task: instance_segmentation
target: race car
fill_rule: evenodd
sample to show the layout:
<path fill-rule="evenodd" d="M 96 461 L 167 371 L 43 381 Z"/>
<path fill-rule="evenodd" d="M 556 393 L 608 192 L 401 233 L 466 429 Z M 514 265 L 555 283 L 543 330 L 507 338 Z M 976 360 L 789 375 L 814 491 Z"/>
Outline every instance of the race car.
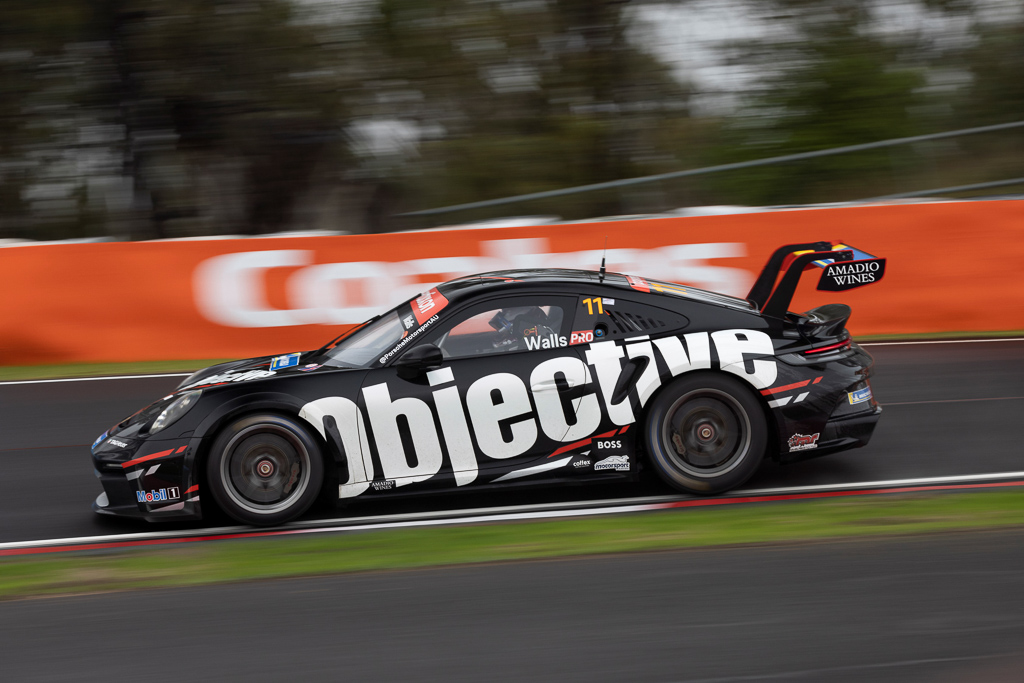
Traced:
<path fill-rule="evenodd" d="M 448 281 L 370 320 L 316 350 L 230 362 L 197 371 L 172 392 L 103 433 L 92 446 L 92 457 L 103 491 L 92 506 L 96 512 L 156 521 L 200 517 L 211 504 L 242 524 L 279 525 L 301 516 L 322 493 L 343 502 L 354 498 L 557 482 L 635 480 L 643 466 L 653 469 L 669 486 L 693 494 L 717 494 L 742 485 L 766 457 L 790 462 L 866 445 L 881 412 L 870 388 L 872 360 L 845 329 L 851 308 L 834 302 L 800 314 L 786 311 L 804 269 L 822 269 L 818 290 L 841 291 L 879 281 L 886 261 L 840 243 L 790 244 L 775 251 L 745 299 L 615 272 L 570 270 L 523 270 L 492 272 Z"/>

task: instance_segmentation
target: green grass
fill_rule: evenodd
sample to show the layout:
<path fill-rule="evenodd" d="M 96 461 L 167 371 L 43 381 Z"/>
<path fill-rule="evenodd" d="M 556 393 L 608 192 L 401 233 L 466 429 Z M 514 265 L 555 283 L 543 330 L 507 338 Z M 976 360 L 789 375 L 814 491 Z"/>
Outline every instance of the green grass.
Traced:
<path fill-rule="evenodd" d="M 206 360 L 145 361 L 126 363 L 99 363 L 27 366 L 0 366 L 0 381 L 102 376 L 114 375 L 155 374 L 183 372 L 190 372 L 231 359 L 210 359 Z"/>
<path fill-rule="evenodd" d="M 931 332 L 925 333 L 870 335 L 855 335 L 855 340 L 859 342 L 906 341 L 946 340 L 963 339 L 995 339 L 1019 337 L 1024 337 L 1024 330 L 1004 330 L 1000 331 L 967 332 L 959 331 Z"/>
<path fill-rule="evenodd" d="M 273 538 L 236 540 L 113 551 L 79 551 L 75 553 L 6 558 L 0 561 L 0 598 L 218 583 L 262 579 L 573 556 L 755 544 L 769 544 L 903 534 L 1024 526 L 1024 490 L 948 494 L 913 494 L 675 510 L 567 520 L 321 534 Z"/>

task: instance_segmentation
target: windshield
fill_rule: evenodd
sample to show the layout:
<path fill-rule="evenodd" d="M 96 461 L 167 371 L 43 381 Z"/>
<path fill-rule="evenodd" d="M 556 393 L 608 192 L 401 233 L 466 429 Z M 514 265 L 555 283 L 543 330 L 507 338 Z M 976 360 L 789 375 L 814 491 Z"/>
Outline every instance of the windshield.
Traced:
<path fill-rule="evenodd" d="M 327 351 L 327 358 L 324 362 L 325 366 L 357 368 L 367 367 L 391 349 L 402 339 L 405 331 L 397 313 L 393 311 L 386 314 L 375 322 L 357 331 L 333 348 Z"/>

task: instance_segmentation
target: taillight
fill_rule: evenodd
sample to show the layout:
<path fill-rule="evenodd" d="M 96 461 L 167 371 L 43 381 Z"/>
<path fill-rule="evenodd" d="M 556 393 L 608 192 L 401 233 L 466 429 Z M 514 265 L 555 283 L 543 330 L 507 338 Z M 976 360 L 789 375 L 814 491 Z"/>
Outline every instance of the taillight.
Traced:
<path fill-rule="evenodd" d="M 848 348 L 851 344 L 853 340 L 847 339 L 848 340 L 825 346 L 809 349 L 802 352 L 805 355 L 811 355 L 823 353 L 831 351 L 839 351 Z"/>

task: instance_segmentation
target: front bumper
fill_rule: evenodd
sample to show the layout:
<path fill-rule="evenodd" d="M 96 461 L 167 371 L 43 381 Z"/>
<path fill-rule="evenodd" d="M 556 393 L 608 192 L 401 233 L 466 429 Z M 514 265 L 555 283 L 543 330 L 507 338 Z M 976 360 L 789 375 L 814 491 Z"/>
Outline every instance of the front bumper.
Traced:
<path fill-rule="evenodd" d="M 187 439 L 163 440 L 145 440 L 136 442 L 126 449 L 104 447 L 104 443 L 92 451 L 95 475 L 99 480 L 104 492 L 91 504 L 95 513 L 156 521 L 190 519 L 200 519 L 202 515 L 199 497 L 199 488 L 192 467 L 194 446 Z"/>

